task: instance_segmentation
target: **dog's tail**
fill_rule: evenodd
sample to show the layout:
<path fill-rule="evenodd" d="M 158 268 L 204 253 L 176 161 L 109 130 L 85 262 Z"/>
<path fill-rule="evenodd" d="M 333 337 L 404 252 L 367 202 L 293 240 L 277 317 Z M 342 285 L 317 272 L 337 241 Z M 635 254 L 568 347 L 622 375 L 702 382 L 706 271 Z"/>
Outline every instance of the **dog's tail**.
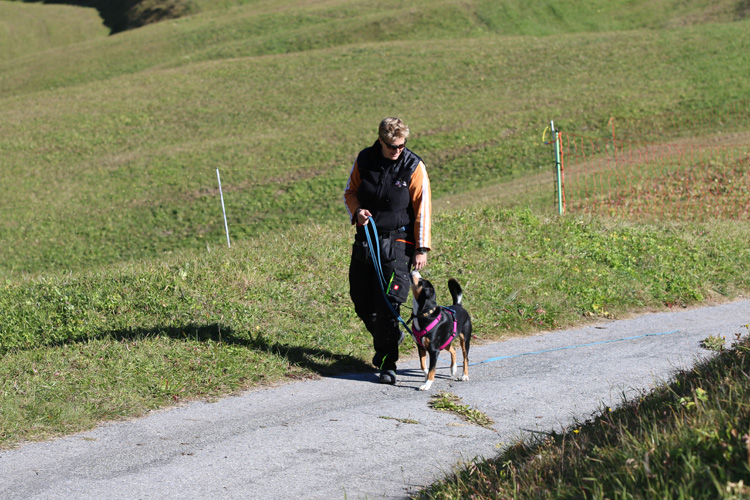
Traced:
<path fill-rule="evenodd" d="M 462 294 L 463 292 L 461 287 L 457 280 L 453 278 L 448 280 L 448 285 L 453 301 L 453 305 L 460 305 L 462 301 Z"/>

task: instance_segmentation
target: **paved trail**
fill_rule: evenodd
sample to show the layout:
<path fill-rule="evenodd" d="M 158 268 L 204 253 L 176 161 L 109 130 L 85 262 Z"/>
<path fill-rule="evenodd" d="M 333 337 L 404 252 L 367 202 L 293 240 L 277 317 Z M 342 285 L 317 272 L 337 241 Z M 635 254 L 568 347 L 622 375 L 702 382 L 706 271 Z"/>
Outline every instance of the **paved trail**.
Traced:
<path fill-rule="evenodd" d="M 374 374 L 356 374 L 288 384 L 210 403 L 197 402 L 137 420 L 106 425 L 85 433 L 0 453 L 0 498 L 29 500 L 138 499 L 402 499 L 450 471 L 456 463 L 480 456 L 494 456 L 498 449 L 528 433 L 563 428 L 577 419 L 587 419 L 604 405 L 615 406 L 624 395 L 633 395 L 671 377 L 675 370 L 692 366 L 697 359 L 712 354 L 698 346 L 707 335 L 725 335 L 728 343 L 750 322 L 750 300 L 712 307 L 653 314 L 586 327 L 472 347 L 470 382 L 449 381 L 445 355 L 439 364 L 438 378 L 429 394 L 416 390 L 423 380 L 416 361 L 401 364 L 397 386 L 376 385 Z M 431 395 L 448 389 L 466 403 L 490 416 L 496 422 L 493 431 L 464 423 L 458 417 L 428 408 Z"/>

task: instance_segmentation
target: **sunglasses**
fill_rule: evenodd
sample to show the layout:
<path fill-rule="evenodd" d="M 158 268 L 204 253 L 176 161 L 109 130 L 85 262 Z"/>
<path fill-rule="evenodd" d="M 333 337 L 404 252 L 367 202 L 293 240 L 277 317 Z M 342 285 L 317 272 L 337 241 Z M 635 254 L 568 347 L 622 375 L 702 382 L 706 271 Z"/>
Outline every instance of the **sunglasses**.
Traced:
<path fill-rule="evenodd" d="M 403 144 L 397 145 L 390 144 L 384 141 L 383 140 L 383 144 L 390 149 L 396 151 L 394 150 L 399 150 L 403 149 L 406 145 L 406 140 Z"/>

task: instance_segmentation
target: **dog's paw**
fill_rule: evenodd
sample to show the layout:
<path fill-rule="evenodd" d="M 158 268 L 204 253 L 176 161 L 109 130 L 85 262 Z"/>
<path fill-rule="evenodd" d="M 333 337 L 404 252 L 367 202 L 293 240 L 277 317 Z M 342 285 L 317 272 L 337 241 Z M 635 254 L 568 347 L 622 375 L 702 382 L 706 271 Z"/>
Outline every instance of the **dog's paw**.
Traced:
<path fill-rule="evenodd" d="M 429 373 L 429 370 L 428 369 L 424 369 L 422 370 L 426 377 Z"/>
<path fill-rule="evenodd" d="M 451 367 L 451 376 L 454 377 L 455 377 L 457 370 L 457 364 L 452 364 Z"/>
<path fill-rule="evenodd" d="M 455 377 L 454 380 L 457 381 L 467 381 L 469 380 L 469 376 L 467 375 L 461 375 L 463 376 Z"/>
<path fill-rule="evenodd" d="M 425 391 L 429 390 L 433 382 L 428 380 L 421 386 L 419 388 L 420 391 Z"/>

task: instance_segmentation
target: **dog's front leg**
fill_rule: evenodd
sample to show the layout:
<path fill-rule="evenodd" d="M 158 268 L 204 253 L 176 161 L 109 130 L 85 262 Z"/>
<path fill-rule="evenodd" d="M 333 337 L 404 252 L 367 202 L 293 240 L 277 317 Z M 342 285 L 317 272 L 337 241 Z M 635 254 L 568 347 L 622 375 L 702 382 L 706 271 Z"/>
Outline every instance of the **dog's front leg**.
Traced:
<path fill-rule="evenodd" d="M 427 352 L 421 345 L 417 344 L 418 351 L 420 360 L 420 365 L 422 372 L 427 376 L 428 372 L 426 361 Z"/>
<path fill-rule="evenodd" d="M 419 388 L 420 391 L 424 391 L 429 390 L 434 381 L 435 376 L 438 353 L 430 349 L 429 353 L 429 357 L 430 361 L 429 366 L 429 370 L 425 372 L 425 383 L 421 386 Z"/>
<path fill-rule="evenodd" d="M 469 380 L 468 369 L 469 362 L 468 355 L 468 350 L 464 334 L 460 334 L 460 343 L 462 351 L 463 357 L 463 373 L 461 377 L 454 377 L 455 380 L 467 381 Z"/>
<path fill-rule="evenodd" d="M 451 362 L 451 377 L 454 379 L 457 371 L 457 357 L 456 350 L 453 344 L 451 344 L 448 348 L 449 354 L 450 352 Z"/>

